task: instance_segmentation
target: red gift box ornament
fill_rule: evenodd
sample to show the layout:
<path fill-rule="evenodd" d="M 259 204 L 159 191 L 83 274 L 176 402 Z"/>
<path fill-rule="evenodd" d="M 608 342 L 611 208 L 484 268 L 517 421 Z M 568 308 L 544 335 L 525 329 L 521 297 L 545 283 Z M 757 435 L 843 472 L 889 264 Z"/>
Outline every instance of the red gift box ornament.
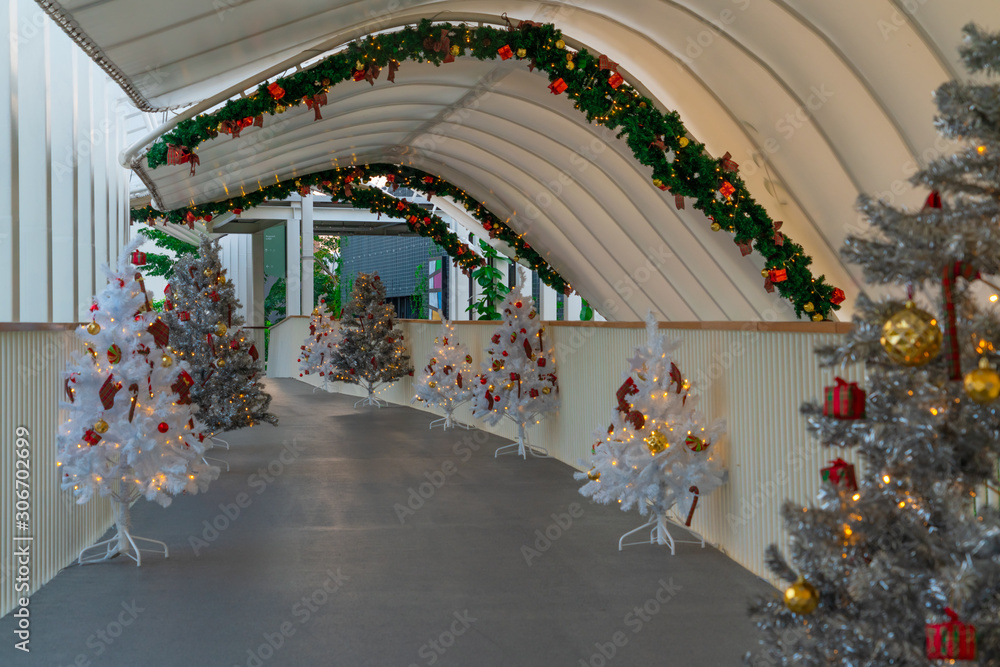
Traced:
<path fill-rule="evenodd" d="M 770 269 L 768 277 L 772 283 L 783 282 L 787 280 L 787 273 L 786 269 L 783 268 L 779 269 Z"/>
<path fill-rule="evenodd" d="M 617 89 L 624 83 L 624 79 L 621 74 L 616 71 L 609 76 L 608 83 L 612 88 Z"/>
<path fill-rule="evenodd" d="M 507 60 L 513 57 L 513 52 L 509 45 L 505 45 L 500 48 L 497 52 L 500 56 L 502 60 Z"/>
<path fill-rule="evenodd" d="M 949 608 L 945 608 L 944 612 L 949 618 L 948 622 L 935 624 L 930 623 L 926 625 L 926 654 L 928 659 L 976 660 L 976 640 L 975 629 L 973 625 L 960 622 L 957 613 Z"/>
<path fill-rule="evenodd" d="M 189 321 L 190 319 L 190 313 L 187 311 L 180 311 L 178 314 L 178 319 L 181 321 Z"/>
<path fill-rule="evenodd" d="M 564 92 L 569 87 L 566 83 L 562 78 L 558 78 L 557 80 L 553 82 L 548 86 L 552 94 L 558 95 Z"/>
<path fill-rule="evenodd" d="M 839 288 L 834 288 L 829 299 L 830 303 L 837 305 L 843 302 L 846 297 L 844 292 Z"/>
<path fill-rule="evenodd" d="M 729 198 L 734 194 L 736 190 L 734 186 L 728 181 L 724 181 L 719 191 L 724 197 Z"/>
<path fill-rule="evenodd" d="M 239 350 L 239 341 L 235 339 L 234 339 L 230 341 L 229 346 L 231 350 Z"/>
<path fill-rule="evenodd" d="M 196 165 L 200 164 L 200 158 L 185 147 L 176 145 L 168 144 L 167 161 L 167 165 L 178 165 L 186 163 L 190 163 L 190 175 L 195 175 L 195 169 Z"/>
<path fill-rule="evenodd" d="M 92 446 L 97 445 L 100 440 L 101 440 L 101 436 L 95 431 L 89 428 L 85 433 L 83 437 L 84 441 Z"/>
<path fill-rule="evenodd" d="M 146 253 L 136 250 L 132 252 L 131 261 L 133 265 L 140 266 L 146 265 Z"/>
<path fill-rule="evenodd" d="M 856 478 L 855 466 L 839 458 L 829 462 L 828 466 L 821 469 L 821 477 L 823 482 L 830 482 L 835 486 L 840 487 L 853 492 L 858 490 Z"/>
<path fill-rule="evenodd" d="M 286 92 L 277 82 L 272 82 L 267 88 L 268 92 L 274 100 L 279 100 L 284 97 Z"/>
<path fill-rule="evenodd" d="M 823 412 L 824 416 L 847 420 L 861 419 L 865 417 L 865 408 L 866 392 L 858 387 L 854 382 L 849 383 L 840 377 L 835 377 L 836 385 L 825 387 Z"/>

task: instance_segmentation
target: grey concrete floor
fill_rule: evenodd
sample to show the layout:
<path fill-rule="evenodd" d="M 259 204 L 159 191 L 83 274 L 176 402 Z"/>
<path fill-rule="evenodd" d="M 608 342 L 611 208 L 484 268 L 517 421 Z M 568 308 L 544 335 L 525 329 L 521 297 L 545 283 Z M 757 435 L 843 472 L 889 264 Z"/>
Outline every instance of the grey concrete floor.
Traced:
<path fill-rule="evenodd" d="M 141 500 L 133 509 L 134 533 L 167 541 L 171 557 L 147 556 L 141 569 L 122 557 L 105 564 L 68 567 L 31 598 L 32 636 L 30 656 L 14 649 L 13 617 L 0 618 L 0 665 L 277 667 L 282 666 L 557 666 L 736 665 L 755 637 L 744 609 L 752 594 L 773 592 L 764 582 L 713 549 L 681 544 L 672 558 L 665 547 L 634 546 L 618 552 L 617 536 L 642 522 L 638 514 L 592 504 L 580 495 L 570 467 L 553 460 L 493 459 L 493 449 L 507 442 L 481 432 L 427 430 L 431 415 L 403 407 L 353 409 L 353 398 L 320 393 L 295 380 L 270 380 L 279 427 L 265 425 L 231 434 L 232 451 L 218 454 L 233 466 L 203 495 L 178 497 L 167 510 Z"/>

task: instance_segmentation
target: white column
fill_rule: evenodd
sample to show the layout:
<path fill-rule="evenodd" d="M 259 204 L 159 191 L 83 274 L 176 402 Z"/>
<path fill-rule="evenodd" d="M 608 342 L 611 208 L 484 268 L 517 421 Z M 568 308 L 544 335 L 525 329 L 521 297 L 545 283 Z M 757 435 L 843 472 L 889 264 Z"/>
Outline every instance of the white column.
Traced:
<path fill-rule="evenodd" d="M 90 59 L 74 47 L 73 52 L 76 75 L 76 108 L 74 153 L 78 155 L 76 177 L 76 216 L 77 269 L 76 273 L 77 309 L 76 319 L 82 321 L 87 319 L 92 296 L 96 293 L 94 250 L 93 172 L 91 160 L 81 153 L 80 147 L 89 145 L 92 120 L 92 84 L 93 72 Z"/>
<path fill-rule="evenodd" d="M 582 298 L 577 294 L 574 293 L 566 298 L 565 307 L 566 321 L 579 321 L 582 308 Z"/>
<path fill-rule="evenodd" d="M 15 276 L 19 296 L 18 319 L 24 322 L 45 322 L 50 320 L 49 187 L 48 167 L 49 149 L 46 104 L 46 36 L 50 22 L 46 21 L 41 29 L 28 34 L 23 31 L 17 34 L 17 138 L 18 144 L 16 170 L 17 204 L 16 217 L 19 276 Z M 18 17 L 21 25 L 29 25 L 34 14 L 42 10 L 32 0 L 18 0 Z"/>
<path fill-rule="evenodd" d="M 557 311 L 557 293 L 550 287 L 542 283 L 541 285 L 539 299 L 539 310 L 542 320 L 552 321 L 556 319 Z"/>
<path fill-rule="evenodd" d="M 301 226 L 299 217 L 301 209 L 292 206 L 292 216 L 286 224 L 286 316 L 302 315 L 301 304 L 301 247 L 300 230 Z"/>
<path fill-rule="evenodd" d="M 12 189 L 15 184 L 13 164 L 11 160 L 16 140 L 15 116 L 12 112 L 11 100 L 16 96 L 16 78 L 13 74 L 12 61 L 17 49 L 17 40 L 10 39 L 0 44 L 0 93 L 7 93 L 0 97 L 3 101 L 0 105 L 0 321 L 13 321 L 15 317 L 15 275 L 17 254 L 14 244 L 13 206 L 15 201 Z M 17 2 L 0 6 L 0 34 L 15 35 Z"/>
<path fill-rule="evenodd" d="M 315 299 L 313 273 L 314 273 L 313 242 L 314 233 L 313 228 L 313 197 L 311 194 L 302 198 L 301 212 L 302 216 L 301 241 L 301 313 L 306 314 L 311 313 Z"/>
<path fill-rule="evenodd" d="M 72 104 L 66 104 L 61 98 L 73 95 L 76 72 L 73 59 L 73 51 L 78 50 L 69 40 L 52 39 L 48 64 L 51 161 L 50 166 L 51 227 L 52 231 L 51 245 L 52 321 L 69 322 L 78 319 L 77 293 L 75 288 L 77 277 L 75 227 L 77 155 L 75 149 L 74 109 Z M 51 27 L 52 32 L 58 33 L 58 29 Z"/>

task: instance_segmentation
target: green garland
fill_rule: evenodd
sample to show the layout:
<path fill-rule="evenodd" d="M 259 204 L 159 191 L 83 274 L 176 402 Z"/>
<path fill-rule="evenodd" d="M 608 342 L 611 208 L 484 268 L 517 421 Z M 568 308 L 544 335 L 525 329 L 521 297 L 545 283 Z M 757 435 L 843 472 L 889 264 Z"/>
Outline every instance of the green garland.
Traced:
<path fill-rule="evenodd" d="M 811 313 L 814 320 L 826 319 L 844 298 L 843 292 L 826 283 L 823 275 L 815 278 L 809 268 L 812 261 L 800 246 L 778 232 L 763 208 L 752 197 L 731 163 L 706 155 L 703 145 L 686 137 L 687 131 L 676 112 L 661 113 L 650 100 L 618 78 L 615 63 L 602 63 L 599 57 L 584 50 L 577 52 L 566 49 L 560 33 L 553 25 L 526 24 L 514 29 L 433 23 L 425 19 L 416 27 L 407 27 L 397 32 L 362 38 L 310 68 L 273 82 L 274 95 L 264 83 L 249 97 L 230 100 L 220 110 L 184 121 L 150 148 L 147 157 L 150 169 L 166 163 L 169 144 L 190 151 L 219 133 L 222 122 L 243 122 L 265 114 L 282 113 L 287 107 L 304 104 L 307 97 L 326 92 L 332 86 L 347 80 L 361 81 L 378 75 L 379 67 L 394 72 L 404 60 L 441 64 L 448 56 L 467 55 L 483 60 L 507 56 L 530 60 L 532 66 L 547 73 L 555 94 L 561 87 L 590 121 L 620 131 L 639 163 L 651 167 L 653 184 L 676 195 L 695 199 L 693 205 L 713 221 L 713 231 L 727 230 L 744 250 L 754 249 L 766 259 L 765 288 L 775 288 L 792 303 L 796 314 Z M 442 31 L 449 37 L 449 50 L 441 40 Z"/>

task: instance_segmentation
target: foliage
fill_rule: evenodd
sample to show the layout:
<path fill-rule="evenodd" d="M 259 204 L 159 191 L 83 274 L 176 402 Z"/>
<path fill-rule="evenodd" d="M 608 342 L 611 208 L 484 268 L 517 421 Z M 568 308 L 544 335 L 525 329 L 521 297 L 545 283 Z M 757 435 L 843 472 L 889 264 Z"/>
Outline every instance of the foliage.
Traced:
<path fill-rule="evenodd" d="M 616 68 L 602 68 L 599 57 L 585 49 L 575 52 L 565 47 L 560 31 L 550 24 L 527 24 L 507 30 L 492 27 L 433 23 L 425 18 L 417 27 L 407 26 L 400 31 L 361 38 L 312 67 L 275 80 L 282 93 L 277 98 L 269 93 L 266 81 L 249 96 L 231 99 L 218 110 L 183 121 L 151 147 L 147 154 L 150 169 L 165 165 L 169 144 L 193 150 L 201 143 L 218 136 L 222 121 L 243 122 L 299 105 L 345 81 L 377 76 L 380 68 L 397 68 L 406 60 L 439 64 L 452 55 L 435 44 L 444 30 L 460 53 L 482 60 L 497 59 L 501 51 L 523 52 L 531 67 L 546 73 L 553 84 L 564 83 L 566 94 L 590 121 L 619 131 L 640 163 L 651 168 L 653 183 L 676 195 L 695 199 L 693 206 L 734 236 L 734 242 L 753 246 L 766 260 L 766 269 L 786 269 L 788 279 L 773 284 L 801 317 L 810 303 L 814 319 L 827 317 L 840 306 L 830 301 L 835 289 L 809 270 L 811 259 L 800 246 L 776 231 L 774 222 L 748 192 L 742 179 L 722 161 L 706 154 L 703 145 L 690 139 L 677 112 L 660 112 L 655 103 L 619 77 Z M 237 199 L 251 202 L 258 194 L 283 185 L 279 184 Z M 442 244 L 453 258 L 458 249 Z M 224 204 L 208 214 L 234 208 Z"/>
<path fill-rule="evenodd" d="M 415 268 L 414 274 L 415 280 L 415 288 L 412 297 L 415 306 L 414 319 L 427 319 L 429 307 L 428 298 L 429 291 L 427 275 L 427 266 L 424 264 L 418 264 Z"/>
<path fill-rule="evenodd" d="M 174 256 L 156 253 L 146 253 L 146 260 L 145 273 L 149 276 L 165 277 L 169 280 L 172 276 L 174 263 L 183 255 L 196 253 L 196 246 L 176 238 L 164 232 L 149 226 L 141 226 L 137 232 L 153 242 L 157 248 L 173 252 Z"/>
<path fill-rule="evenodd" d="M 479 240 L 479 244 L 486 263 L 472 272 L 472 276 L 481 287 L 481 297 L 465 309 L 469 311 L 474 311 L 479 314 L 478 320 L 500 320 L 501 316 L 496 306 L 510 290 L 503 283 L 503 273 L 493 265 L 501 255 L 491 246 L 483 240 Z"/>
<path fill-rule="evenodd" d="M 265 315 L 268 322 L 278 322 L 285 318 L 286 308 L 286 296 L 285 279 L 280 277 L 272 286 L 265 299 L 264 308 Z"/>
<path fill-rule="evenodd" d="M 582 321 L 589 321 L 593 320 L 594 316 L 594 310 L 584 298 L 582 301 L 580 314 L 579 319 Z"/>

